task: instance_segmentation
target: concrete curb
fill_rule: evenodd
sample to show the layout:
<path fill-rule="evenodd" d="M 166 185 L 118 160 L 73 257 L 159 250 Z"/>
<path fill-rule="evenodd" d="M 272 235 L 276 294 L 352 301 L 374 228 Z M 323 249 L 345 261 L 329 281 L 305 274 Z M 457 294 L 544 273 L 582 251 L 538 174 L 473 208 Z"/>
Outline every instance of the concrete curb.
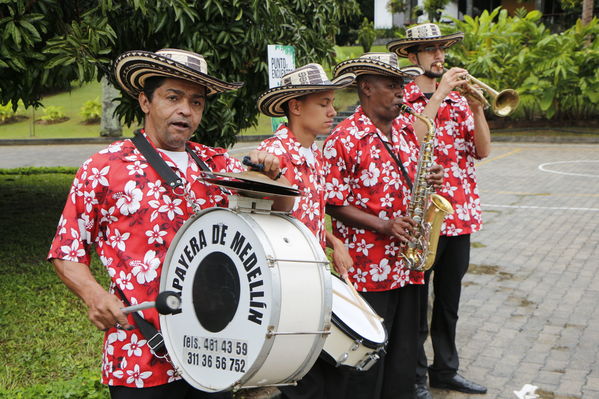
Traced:
<path fill-rule="evenodd" d="M 537 136 L 493 133 L 492 131 L 492 141 L 497 142 L 521 142 L 544 143 L 562 143 L 599 144 L 599 135 L 575 134 L 571 134 L 562 136 L 556 135 L 541 135 Z M 115 141 L 123 139 L 120 137 L 91 137 L 89 138 L 59 138 L 37 139 L 8 139 L 0 140 L 0 146 L 25 145 L 49 145 L 94 144 L 109 144 Z M 264 135 L 250 135 L 238 136 L 237 142 L 260 142 L 272 136 L 272 134 L 266 134 Z M 318 136 L 316 140 L 325 140 L 327 136 Z"/>

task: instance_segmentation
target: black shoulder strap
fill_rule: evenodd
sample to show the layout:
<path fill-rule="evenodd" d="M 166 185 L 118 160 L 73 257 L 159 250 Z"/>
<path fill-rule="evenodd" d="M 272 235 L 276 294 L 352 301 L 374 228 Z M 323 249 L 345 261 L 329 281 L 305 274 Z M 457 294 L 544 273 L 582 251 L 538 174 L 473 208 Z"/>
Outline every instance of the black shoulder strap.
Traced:
<path fill-rule="evenodd" d="M 202 171 L 212 172 L 209 166 L 197 156 L 197 155 L 191 148 L 187 142 L 185 146 L 186 150 L 191 156 L 198 165 Z"/>
<path fill-rule="evenodd" d="M 175 172 L 170 168 L 142 133 L 138 129 L 131 140 L 138 149 L 150 164 L 167 184 L 173 188 L 175 188 L 183 185 L 183 180 L 177 176 Z M 186 144 L 185 148 L 192 158 L 203 171 L 211 171 L 208 165 L 198 157 L 188 144 Z"/>
<path fill-rule="evenodd" d="M 392 150 L 388 143 L 382 138 L 378 132 L 377 131 L 377 136 L 381 141 L 386 149 L 397 164 L 399 167 L 405 180 L 409 187 L 411 191 L 413 186 L 413 185 L 408 173 L 407 172 L 402 162 Z"/>
<path fill-rule="evenodd" d="M 166 163 L 142 133 L 138 129 L 131 140 L 154 169 L 170 187 L 175 188 L 183 185 L 183 181 L 176 174 Z"/>
<path fill-rule="evenodd" d="M 154 353 L 160 355 L 165 353 L 166 349 L 163 337 L 160 331 L 155 328 L 151 323 L 146 320 L 136 312 L 131 313 L 135 321 L 135 323 L 140 332 L 147 341 L 148 344 Z M 114 288 L 118 295 L 128 307 L 132 305 L 119 287 L 115 284 Z"/>

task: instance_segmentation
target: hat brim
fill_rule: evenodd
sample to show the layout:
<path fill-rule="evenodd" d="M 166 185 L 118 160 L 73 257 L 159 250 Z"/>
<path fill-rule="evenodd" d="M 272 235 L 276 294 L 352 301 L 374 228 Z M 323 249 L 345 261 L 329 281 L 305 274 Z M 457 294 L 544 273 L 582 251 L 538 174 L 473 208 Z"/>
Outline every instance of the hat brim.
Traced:
<path fill-rule="evenodd" d="M 115 77 L 122 88 L 132 97 L 137 98 L 140 92 L 143 91 L 146 79 L 153 77 L 160 77 L 181 79 L 193 82 L 206 87 L 208 96 L 215 94 L 237 89 L 243 86 L 244 82 L 237 82 L 229 83 L 190 68 L 185 65 L 166 57 L 151 52 L 135 50 L 123 53 L 115 62 Z"/>
<path fill-rule="evenodd" d="M 390 41 L 387 45 L 388 50 L 395 53 L 401 57 L 407 58 L 408 54 L 407 49 L 414 46 L 418 45 L 435 44 L 440 43 L 438 44 L 444 43 L 443 47 L 448 48 L 461 41 L 464 37 L 464 32 L 458 32 L 453 34 L 440 36 L 432 38 L 406 39 L 397 39 Z"/>
<path fill-rule="evenodd" d="M 281 105 L 294 98 L 323 91 L 334 90 L 344 88 L 352 84 L 356 77 L 353 73 L 346 73 L 335 78 L 329 84 L 313 85 L 293 85 L 281 86 L 270 89 L 262 94 L 259 98 L 257 104 L 261 113 L 271 117 L 281 117 L 286 115 Z"/>
<path fill-rule="evenodd" d="M 334 76 L 336 76 L 347 73 L 353 73 L 358 76 L 363 75 L 378 75 L 403 78 L 405 80 L 411 80 L 418 76 L 422 75 L 425 71 L 420 67 L 415 65 L 398 68 L 379 60 L 366 58 L 358 58 L 344 61 L 335 66 L 334 71 Z"/>

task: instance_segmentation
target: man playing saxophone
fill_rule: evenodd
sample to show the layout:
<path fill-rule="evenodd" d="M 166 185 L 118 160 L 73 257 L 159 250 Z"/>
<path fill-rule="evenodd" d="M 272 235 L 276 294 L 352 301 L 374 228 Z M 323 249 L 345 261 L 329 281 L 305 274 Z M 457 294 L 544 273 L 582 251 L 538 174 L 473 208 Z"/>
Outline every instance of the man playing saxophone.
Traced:
<path fill-rule="evenodd" d="M 434 269 L 434 300 L 430 332 L 434 353 L 434 360 L 428 371 L 430 386 L 470 393 L 486 393 L 485 387 L 470 381 L 458 374 L 459 362 L 455 339 L 462 279 L 468 269 L 470 249 L 470 234 L 481 229 L 481 212 L 474 165 L 474 161 L 488 156 L 491 146 L 490 133 L 480 98 L 465 78 L 467 71 L 461 68 L 451 68 L 444 74 L 445 50 L 463 38 L 463 33 L 442 36 L 437 25 L 428 23 L 405 30 L 407 38 L 395 40 L 387 44 L 390 50 L 422 67 L 425 73 L 406 86 L 404 102 L 416 111 L 434 119 L 437 128 L 436 139 L 435 160 L 445 169 L 445 180 L 442 188 L 438 193 L 450 202 L 455 212 L 447 216 L 442 227 L 434 265 L 425 275 L 426 289 L 422 291 L 421 306 L 421 325 L 416 389 L 418 398 L 429 399 L 431 395 L 426 384 L 427 372 L 427 361 L 423 346 L 428 334 L 427 312 L 428 284 L 431 273 Z M 455 90 L 464 86 L 469 92 L 465 97 Z M 408 122 L 414 119 L 411 115 L 403 115 Z"/>
<path fill-rule="evenodd" d="M 401 109 L 404 84 L 423 72 L 419 67 L 398 68 L 397 55 L 390 53 L 368 53 L 356 59 L 344 61 L 335 67 L 334 73 L 336 77 L 349 72 L 356 73 L 360 105 L 352 116 L 341 122 L 325 142 L 324 150 L 327 197 L 327 212 L 333 217 L 333 231 L 347 246 L 355 264 L 347 271 L 355 287 L 383 319 L 389 338 L 385 354 L 369 371 L 352 373 L 346 390 L 348 399 L 413 399 L 415 395 L 415 375 L 419 322 L 419 301 L 424 272 L 408 270 L 401 255 L 407 243 L 413 241 L 417 223 L 405 213 L 411 193 L 409 181 L 413 181 L 418 164 L 419 145 L 411 125 L 398 118 Z M 443 173 L 438 164 L 426 171 L 428 185 L 441 186 Z"/>

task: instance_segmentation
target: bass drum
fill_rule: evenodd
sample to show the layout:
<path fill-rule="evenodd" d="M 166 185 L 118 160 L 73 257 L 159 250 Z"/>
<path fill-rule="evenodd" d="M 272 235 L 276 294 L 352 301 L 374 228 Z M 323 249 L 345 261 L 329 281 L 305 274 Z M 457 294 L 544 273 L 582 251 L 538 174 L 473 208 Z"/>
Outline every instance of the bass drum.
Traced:
<path fill-rule="evenodd" d="M 313 234 L 297 220 L 286 215 L 267 212 L 259 213 L 241 212 L 223 208 L 211 208 L 198 213 L 184 224 L 175 237 L 166 256 L 161 279 L 161 291 L 169 290 L 181 294 L 181 311 L 177 314 L 160 316 L 161 328 L 170 359 L 184 379 L 193 386 L 203 391 L 214 392 L 261 386 L 290 384 L 300 379 L 308 372 L 320 353 L 330 328 L 332 300 L 331 280 L 326 256 Z"/>

